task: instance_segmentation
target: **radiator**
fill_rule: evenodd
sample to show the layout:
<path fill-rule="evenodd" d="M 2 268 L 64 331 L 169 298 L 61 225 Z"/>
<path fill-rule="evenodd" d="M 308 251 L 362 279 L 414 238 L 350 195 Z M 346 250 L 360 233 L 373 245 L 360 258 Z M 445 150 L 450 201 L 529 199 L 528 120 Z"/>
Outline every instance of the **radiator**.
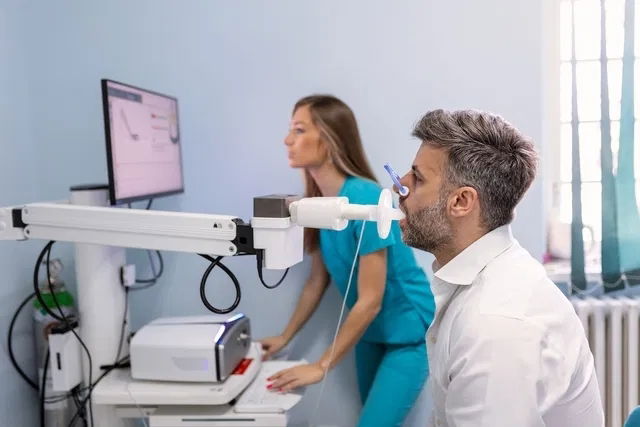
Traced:
<path fill-rule="evenodd" d="M 621 427 L 629 413 L 640 404 L 639 376 L 640 328 L 640 298 L 631 298 L 589 297 L 587 298 L 572 298 L 572 303 L 583 325 L 594 359 L 605 415 L 606 427 Z"/>

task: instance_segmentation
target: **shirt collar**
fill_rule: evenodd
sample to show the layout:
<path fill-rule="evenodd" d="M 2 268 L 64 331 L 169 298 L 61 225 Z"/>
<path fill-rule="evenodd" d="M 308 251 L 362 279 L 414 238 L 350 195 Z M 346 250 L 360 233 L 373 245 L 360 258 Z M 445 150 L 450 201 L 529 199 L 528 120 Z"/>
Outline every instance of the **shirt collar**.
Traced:
<path fill-rule="evenodd" d="M 511 229 L 509 225 L 504 225 L 493 230 L 479 238 L 446 264 L 438 269 L 437 262 L 434 261 L 433 268 L 435 277 L 444 282 L 457 285 L 470 285 L 484 268 L 488 264 L 499 255 L 512 246 L 515 241 L 512 235 Z"/>

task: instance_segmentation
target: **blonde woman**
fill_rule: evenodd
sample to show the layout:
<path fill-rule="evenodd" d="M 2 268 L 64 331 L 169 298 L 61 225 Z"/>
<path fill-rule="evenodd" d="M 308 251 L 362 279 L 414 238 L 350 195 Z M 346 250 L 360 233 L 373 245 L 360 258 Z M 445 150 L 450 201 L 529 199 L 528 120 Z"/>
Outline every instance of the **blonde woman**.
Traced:
<path fill-rule="evenodd" d="M 379 237 L 374 223 L 366 223 L 351 288 L 346 298 L 350 310 L 338 333 L 334 353 L 329 347 L 318 361 L 282 371 L 271 377 L 270 387 L 284 391 L 319 382 L 323 377 L 324 371 L 333 368 L 354 346 L 359 387 L 363 406 L 358 426 L 400 426 L 419 394 L 428 375 L 425 333 L 434 316 L 435 304 L 425 273 L 416 263 L 412 250 L 403 243 L 398 225 L 394 223 L 390 235 L 385 240 Z M 351 203 L 376 204 L 381 190 L 365 156 L 354 114 L 346 104 L 333 96 L 315 95 L 300 99 L 295 105 L 288 135 L 285 140 L 290 167 L 304 169 L 306 197 L 323 196 L 347 196 Z M 344 231 L 305 229 L 305 251 L 312 256 L 311 272 L 292 316 L 282 334 L 261 340 L 267 357 L 281 350 L 297 333 L 316 309 L 329 283 L 333 282 L 344 296 L 362 225 L 362 221 L 351 221 Z"/>

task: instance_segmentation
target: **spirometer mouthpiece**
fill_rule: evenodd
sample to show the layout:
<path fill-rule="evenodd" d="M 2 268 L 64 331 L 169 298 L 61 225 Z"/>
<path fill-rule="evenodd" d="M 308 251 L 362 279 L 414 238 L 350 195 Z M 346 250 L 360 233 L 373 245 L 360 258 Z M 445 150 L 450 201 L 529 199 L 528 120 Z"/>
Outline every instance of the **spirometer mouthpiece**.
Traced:
<path fill-rule="evenodd" d="M 364 220 L 377 222 L 377 230 L 380 238 L 386 238 L 390 231 L 392 221 L 403 219 L 404 215 L 402 211 L 392 207 L 392 195 L 389 189 L 383 189 L 380 195 L 378 205 L 368 205 L 350 204 L 347 197 L 322 197 L 304 198 L 291 203 L 289 207 L 292 222 L 300 226 L 314 228 L 329 229 L 339 231 L 345 229 L 349 220 Z"/>

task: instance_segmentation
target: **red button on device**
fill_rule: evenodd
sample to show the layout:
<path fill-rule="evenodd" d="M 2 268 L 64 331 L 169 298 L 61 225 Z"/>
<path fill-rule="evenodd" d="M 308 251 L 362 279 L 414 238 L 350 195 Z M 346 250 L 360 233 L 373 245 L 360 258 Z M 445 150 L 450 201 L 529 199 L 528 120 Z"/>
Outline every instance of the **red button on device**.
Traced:
<path fill-rule="evenodd" d="M 245 358 L 240 362 L 232 373 L 232 375 L 240 375 L 244 374 L 252 362 L 254 360 Z"/>

